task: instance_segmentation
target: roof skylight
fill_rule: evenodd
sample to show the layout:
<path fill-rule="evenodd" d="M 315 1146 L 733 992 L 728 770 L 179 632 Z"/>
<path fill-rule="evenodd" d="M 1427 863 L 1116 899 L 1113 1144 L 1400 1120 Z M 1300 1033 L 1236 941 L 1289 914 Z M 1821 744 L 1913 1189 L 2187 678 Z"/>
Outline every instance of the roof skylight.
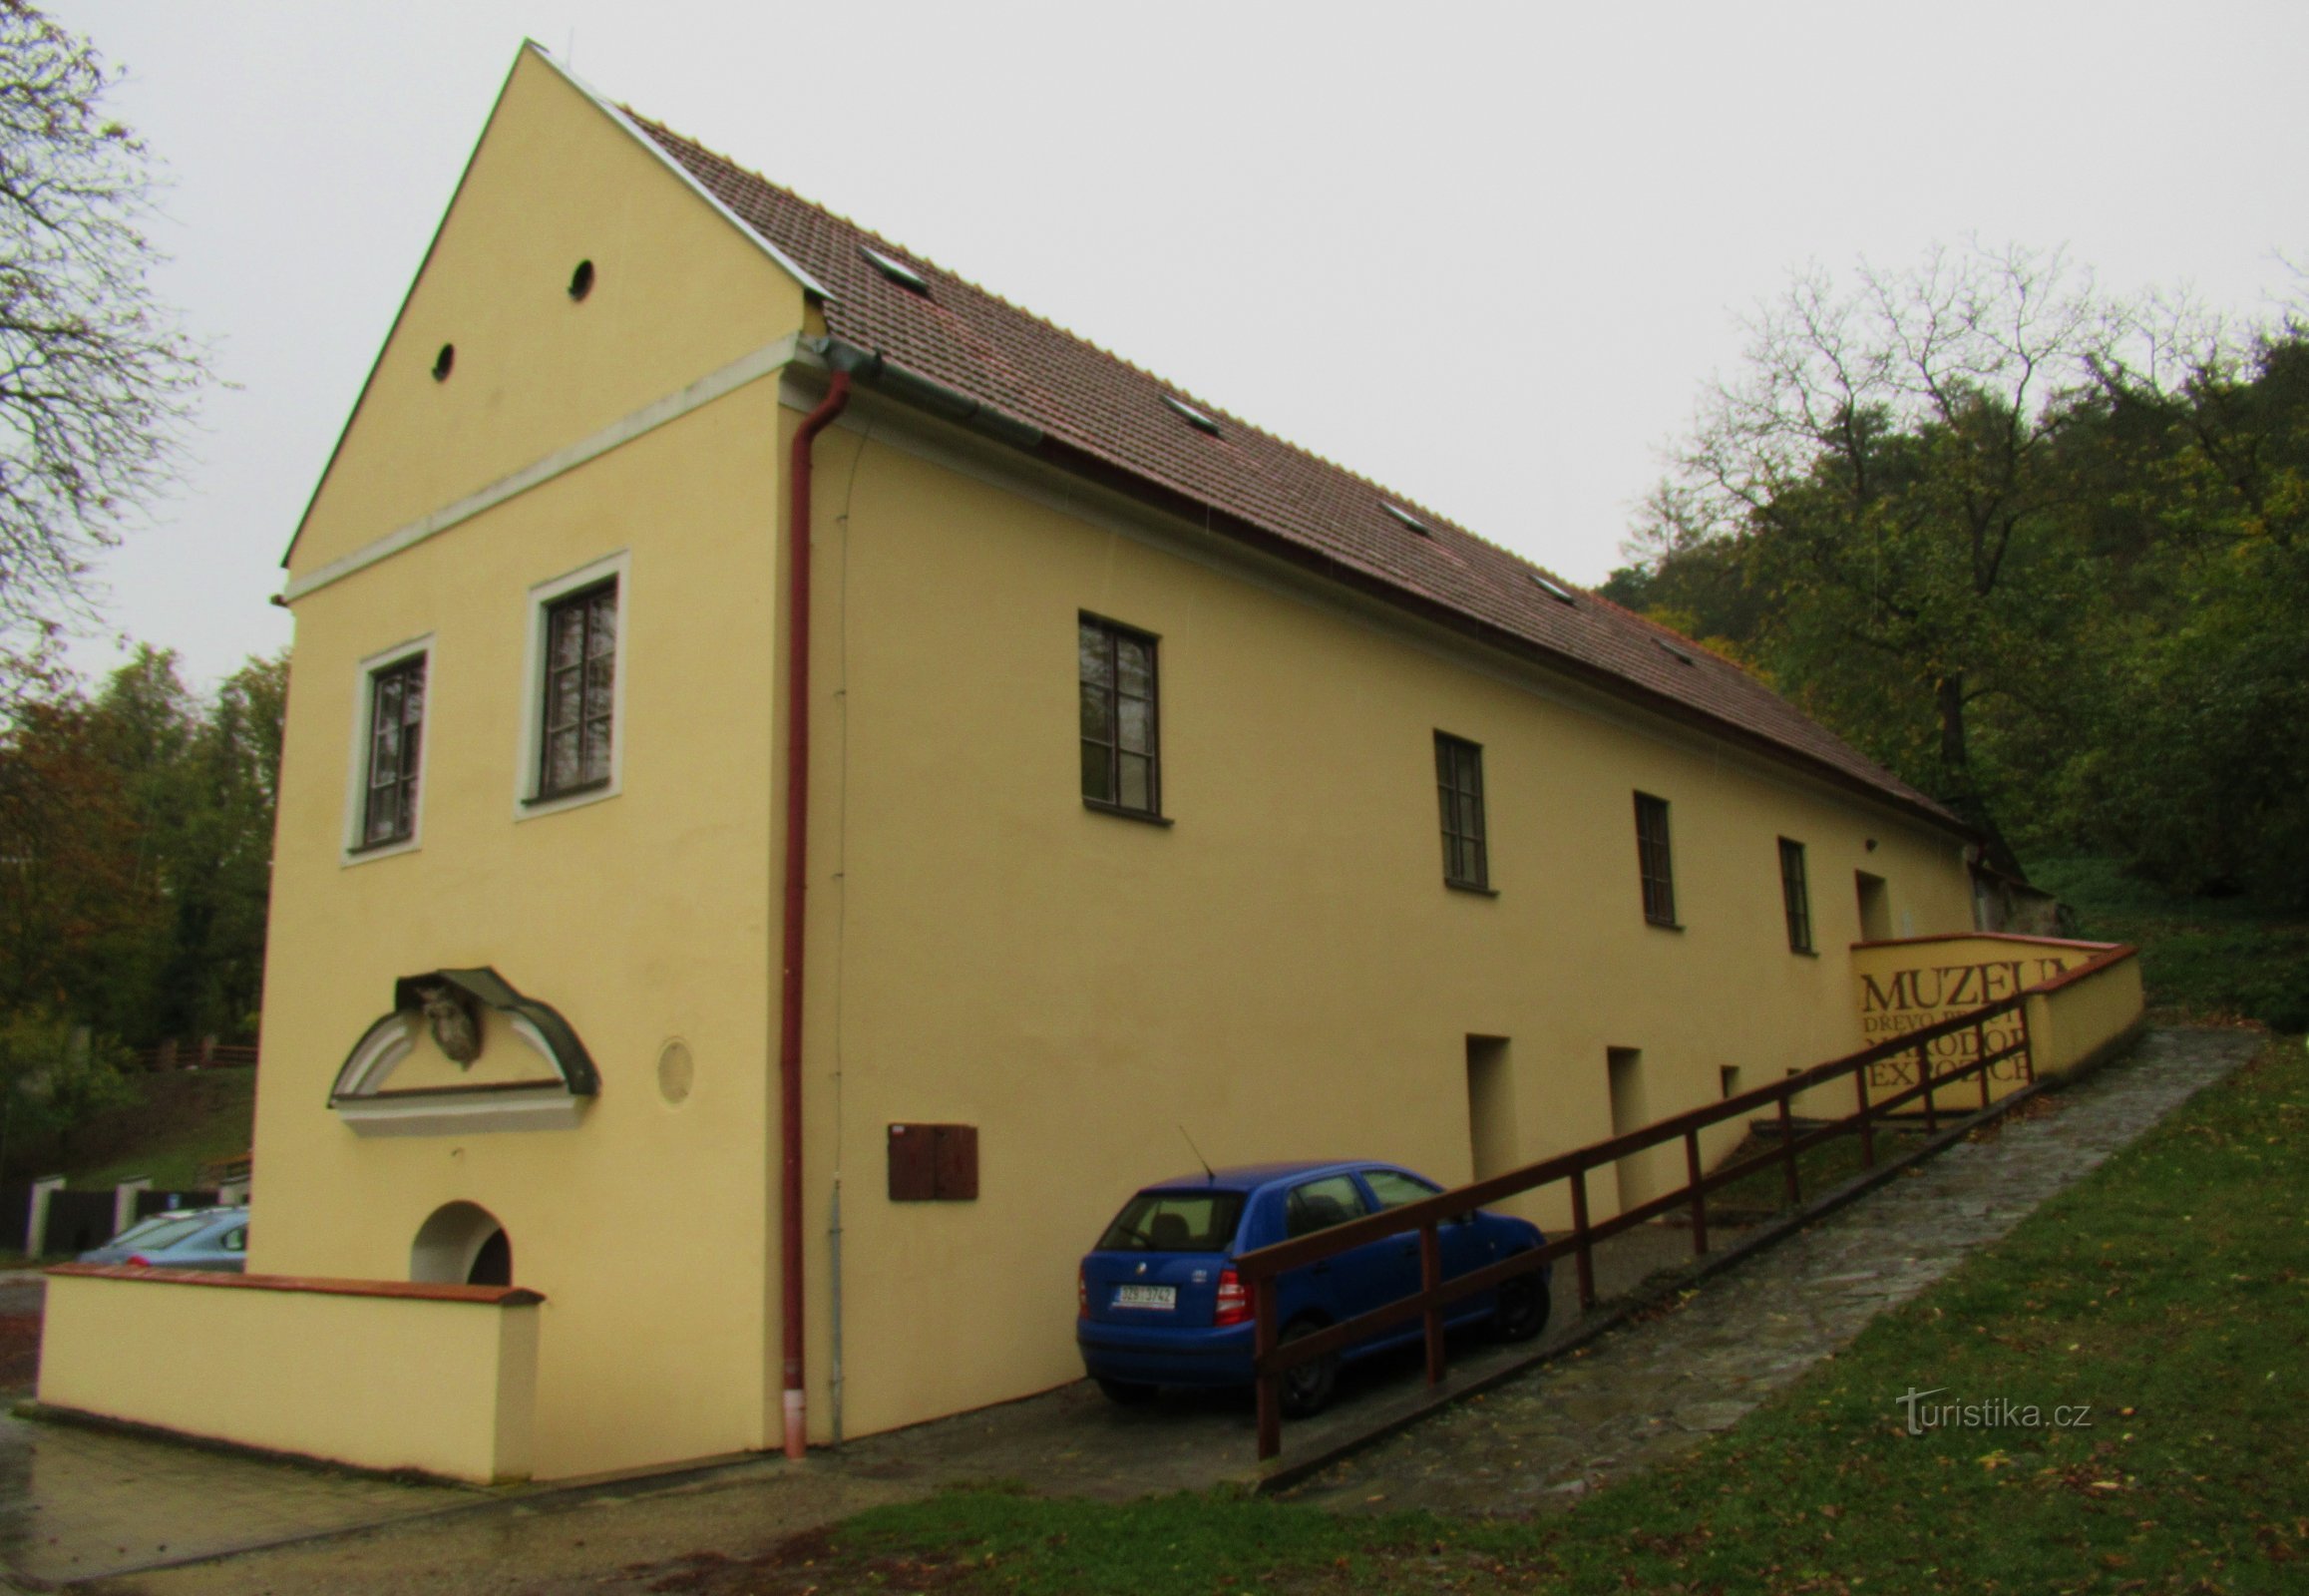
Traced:
<path fill-rule="evenodd" d="M 859 249 L 862 256 L 888 278 L 913 291 L 928 296 L 931 291 L 931 282 L 910 264 L 894 256 L 861 243 Z"/>
<path fill-rule="evenodd" d="M 1215 436 L 1220 434 L 1220 424 L 1215 418 L 1176 397 L 1166 394 L 1160 396 L 1167 406 L 1198 429 Z"/>
<path fill-rule="evenodd" d="M 1654 641 L 1659 647 L 1685 665 L 1696 665 L 1696 659 L 1694 655 L 1662 638 L 1655 636 Z"/>
<path fill-rule="evenodd" d="M 1552 598 L 1568 605 L 1576 605 L 1575 595 L 1545 575 L 1536 572 L 1531 574 L 1531 581 Z"/>
<path fill-rule="evenodd" d="M 1433 537 L 1431 529 L 1420 519 L 1409 511 L 1388 502 L 1381 501 L 1380 508 L 1389 516 L 1410 530 L 1422 536 Z"/>

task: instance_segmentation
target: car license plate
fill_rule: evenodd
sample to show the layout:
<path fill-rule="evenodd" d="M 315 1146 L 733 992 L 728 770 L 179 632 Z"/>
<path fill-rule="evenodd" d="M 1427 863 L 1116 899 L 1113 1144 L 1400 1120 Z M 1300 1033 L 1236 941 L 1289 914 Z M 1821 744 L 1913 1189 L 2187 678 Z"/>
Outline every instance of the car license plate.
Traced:
<path fill-rule="evenodd" d="M 1172 1286 L 1121 1285 L 1116 1288 L 1114 1306 L 1118 1308 L 1171 1311 L 1176 1309 L 1176 1288 Z"/>

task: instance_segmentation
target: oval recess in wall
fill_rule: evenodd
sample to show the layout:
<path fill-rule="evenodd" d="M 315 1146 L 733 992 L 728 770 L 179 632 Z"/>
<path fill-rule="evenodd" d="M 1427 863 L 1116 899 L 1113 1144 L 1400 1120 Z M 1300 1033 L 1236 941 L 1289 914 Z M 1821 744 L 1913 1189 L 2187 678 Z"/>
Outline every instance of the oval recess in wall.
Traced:
<path fill-rule="evenodd" d="M 685 1041 L 675 1038 L 667 1041 L 661 1049 L 656 1065 L 657 1081 L 661 1097 L 669 1104 L 677 1105 L 686 1100 L 692 1088 L 694 1076 L 694 1063 L 691 1051 Z"/>

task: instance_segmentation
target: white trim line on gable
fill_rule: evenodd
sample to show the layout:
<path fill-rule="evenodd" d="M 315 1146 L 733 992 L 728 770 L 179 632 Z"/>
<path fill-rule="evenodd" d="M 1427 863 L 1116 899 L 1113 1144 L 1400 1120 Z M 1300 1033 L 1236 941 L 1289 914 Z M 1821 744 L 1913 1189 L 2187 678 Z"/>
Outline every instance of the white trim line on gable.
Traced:
<path fill-rule="evenodd" d="M 822 299 L 832 299 L 836 296 L 790 256 L 734 212 L 618 107 L 557 60 L 547 48 L 530 39 L 523 44 L 575 89 L 588 99 L 705 201 L 798 281 L 805 291 Z"/>
<path fill-rule="evenodd" d="M 428 514 L 284 586 L 281 598 L 291 603 L 315 591 L 338 582 L 549 481 L 758 379 L 780 371 L 795 360 L 800 345 L 798 332 L 772 342 L 591 434 L 442 508 Z"/>

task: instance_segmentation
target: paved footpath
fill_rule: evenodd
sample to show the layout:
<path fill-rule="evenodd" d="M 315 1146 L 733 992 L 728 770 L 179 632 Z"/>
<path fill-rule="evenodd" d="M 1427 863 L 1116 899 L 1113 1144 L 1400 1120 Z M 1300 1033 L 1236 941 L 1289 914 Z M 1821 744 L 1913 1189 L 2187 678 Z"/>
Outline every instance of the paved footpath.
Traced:
<path fill-rule="evenodd" d="M 681 1476 L 631 1479 L 578 1490 L 476 1491 L 405 1486 L 0 1417 L 0 1566 L 36 1581 L 127 1574 L 102 1590 L 177 1596 L 275 1591 L 512 1593 L 663 1589 L 879 1502 L 917 1498 L 963 1480 L 1008 1479 L 1043 1493 L 1123 1498 L 1240 1478 L 1250 1465 L 1251 1415 L 1245 1399 L 1189 1396 L 1118 1409 L 1079 1382 L 1042 1396 L 859 1442 L 796 1466 L 768 1456 Z M 1569 1502 L 1586 1489 L 1699 1443 L 1852 1337 L 1876 1312 L 1910 1297 L 2250 1055 L 2259 1039 L 2247 1031 L 2152 1031 L 2131 1055 L 1981 1139 L 1960 1144 L 1805 1232 L 1711 1281 L 1677 1311 L 1631 1324 L 1589 1347 L 1419 1422 L 1298 1487 L 1296 1498 L 1347 1511 L 1423 1506 L 1446 1512 L 1521 1514 Z M 1415 1359 L 1367 1371 L 1324 1418 L 1295 1428 L 1315 1445 L 1332 1424 L 1349 1433 L 1422 1395 Z M 1608 1293 L 1677 1258 L 1688 1237 L 1645 1231 L 1602 1271 Z M 1474 1342 L 1452 1363 L 1479 1376 L 1491 1360 L 1521 1353 Z M 293 1541 L 187 1567 L 151 1565 L 269 1541 Z"/>
<path fill-rule="evenodd" d="M 2174 1107 L 2250 1058 L 2261 1038 L 2245 1030 L 2152 1030 L 2128 1057 L 2065 1091 L 2040 1095 L 2039 1108 L 1949 1148 L 1896 1181 L 1710 1283 L 1671 1312 L 1611 1334 L 1581 1357 L 1546 1365 L 1338 1464 L 1286 1495 L 1338 1511 L 1419 1509 L 1462 1514 L 1521 1515 L 1563 1507 L 1608 1481 L 1695 1448 L 1850 1341 L 1878 1314 L 1910 1299 L 2149 1128 Z"/>

